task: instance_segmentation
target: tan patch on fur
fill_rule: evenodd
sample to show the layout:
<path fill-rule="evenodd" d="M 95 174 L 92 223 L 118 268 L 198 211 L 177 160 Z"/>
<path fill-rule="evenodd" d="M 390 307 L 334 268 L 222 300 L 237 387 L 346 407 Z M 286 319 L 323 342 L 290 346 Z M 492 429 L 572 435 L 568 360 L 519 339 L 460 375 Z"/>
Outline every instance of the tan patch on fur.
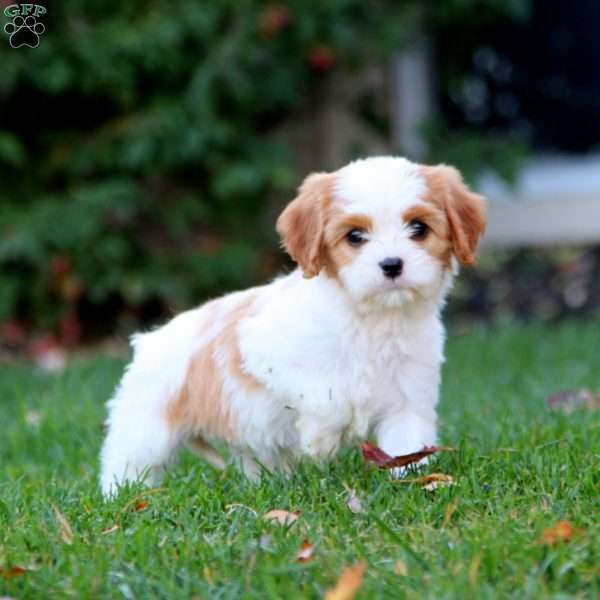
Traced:
<path fill-rule="evenodd" d="M 428 191 L 425 199 L 439 207 L 445 212 L 448 223 L 454 253 L 460 262 L 465 265 L 472 265 L 475 261 L 475 253 L 478 242 L 485 229 L 486 217 L 485 202 L 483 197 L 470 191 L 463 181 L 461 175 L 455 168 L 444 165 L 420 167 L 426 180 Z"/>
<path fill-rule="evenodd" d="M 240 321 L 251 314 L 256 298 L 255 294 L 248 294 L 246 298 L 233 310 L 227 316 L 227 322 L 221 334 L 217 339 L 220 346 L 225 349 L 227 360 L 227 366 L 229 373 L 245 391 L 251 392 L 256 391 L 263 386 L 244 370 L 242 357 L 237 332 L 237 327 Z"/>
<path fill-rule="evenodd" d="M 358 249 L 349 245 L 345 240 L 345 235 L 355 227 L 369 232 L 372 228 L 372 220 L 368 215 L 358 214 L 350 215 L 344 212 L 334 201 L 332 189 L 335 181 L 336 173 L 316 173 L 308 176 L 301 185 L 297 196 L 284 210 L 278 219 L 276 228 L 281 237 L 285 249 L 301 268 L 305 278 L 315 277 L 324 267 L 329 276 L 336 277 L 340 269 L 352 261 Z"/>
<path fill-rule="evenodd" d="M 167 421 L 172 428 L 185 427 L 201 438 L 217 438 L 230 442 L 235 442 L 237 425 L 231 411 L 224 384 L 223 367 L 244 391 L 256 391 L 262 386 L 243 369 L 241 353 L 237 336 L 237 327 L 240 321 L 251 313 L 256 297 L 254 293 L 248 293 L 234 308 L 224 315 L 218 316 L 218 300 L 205 308 L 211 310 L 204 322 L 210 323 L 217 318 L 223 319 L 223 326 L 220 332 L 209 342 L 192 356 L 182 388 L 167 407 Z"/>
<path fill-rule="evenodd" d="M 417 204 L 406 210 L 402 216 L 403 221 L 407 224 L 414 220 L 418 220 L 424 223 L 428 227 L 428 231 L 425 237 L 421 240 L 416 240 L 427 252 L 445 266 L 449 267 L 453 249 L 448 222 L 444 211 L 440 208 L 431 204 Z"/>
<path fill-rule="evenodd" d="M 293 260 L 298 263 L 306 278 L 314 277 L 319 273 L 322 267 L 323 234 L 325 226 L 326 212 L 331 202 L 331 197 L 334 175 L 327 173 L 316 173 L 308 176 L 299 188 L 297 197 L 286 207 L 277 220 L 276 229 L 281 236 L 284 247 Z"/>
<path fill-rule="evenodd" d="M 372 218 L 364 214 L 348 214 L 332 203 L 327 211 L 324 238 L 323 261 L 327 274 L 336 278 L 340 269 L 351 264 L 360 248 L 351 246 L 346 239 L 346 235 L 353 229 L 360 229 L 366 232 L 371 232 L 373 228 Z"/>

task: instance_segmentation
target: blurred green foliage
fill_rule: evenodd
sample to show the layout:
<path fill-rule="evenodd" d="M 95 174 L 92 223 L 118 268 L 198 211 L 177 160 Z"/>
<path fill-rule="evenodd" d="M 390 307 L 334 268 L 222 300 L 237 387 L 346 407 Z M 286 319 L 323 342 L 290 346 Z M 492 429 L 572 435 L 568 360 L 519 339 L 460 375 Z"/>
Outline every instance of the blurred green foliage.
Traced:
<path fill-rule="evenodd" d="M 426 27 L 461 18 L 489 20 L 518 14 L 526 2 L 490 0 L 441 0 L 431 5 L 421 0 L 333 0 L 317 3 L 294 0 L 275 4 L 252 0 L 194 0 L 108 3 L 97 0 L 51 2 L 43 18 L 46 28 L 38 47 L 13 49 L 3 42 L 0 53 L 0 321 L 33 330 L 56 330 L 67 342 L 80 339 L 80 322 L 96 323 L 103 334 L 183 308 L 220 291 L 251 284 L 273 273 L 280 264 L 273 229 L 274 206 L 288 198 L 300 179 L 293 150 L 279 132 L 283 123 L 308 108 L 308 102 L 333 71 L 354 72 L 370 61 L 382 61 L 404 45 L 426 7 Z"/>

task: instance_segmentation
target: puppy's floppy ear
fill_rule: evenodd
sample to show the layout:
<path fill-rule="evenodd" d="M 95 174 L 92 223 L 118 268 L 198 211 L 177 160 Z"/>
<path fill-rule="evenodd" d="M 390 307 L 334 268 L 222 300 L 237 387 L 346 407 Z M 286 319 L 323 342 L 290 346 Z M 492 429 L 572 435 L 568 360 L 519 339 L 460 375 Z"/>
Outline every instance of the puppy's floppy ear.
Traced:
<path fill-rule="evenodd" d="M 322 265 L 323 235 L 326 217 L 326 212 L 330 202 L 331 188 L 333 181 L 333 176 L 328 173 L 316 173 L 308 176 L 299 188 L 297 197 L 287 206 L 278 218 L 276 228 L 282 239 L 283 246 L 292 258 L 301 268 L 305 278 L 310 278 L 315 276 L 320 272 Z"/>
<path fill-rule="evenodd" d="M 483 197 L 471 191 L 463 181 L 458 169 L 445 165 L 423 167 L 430 192 L 432 201 L 440 205 L 445 210 L 450 230 L 454 254 L 462 264 L 468 266 L 475 263 L 475 253 L 479 239 L 484 232 L 486 223 L 486 205 Z"/>

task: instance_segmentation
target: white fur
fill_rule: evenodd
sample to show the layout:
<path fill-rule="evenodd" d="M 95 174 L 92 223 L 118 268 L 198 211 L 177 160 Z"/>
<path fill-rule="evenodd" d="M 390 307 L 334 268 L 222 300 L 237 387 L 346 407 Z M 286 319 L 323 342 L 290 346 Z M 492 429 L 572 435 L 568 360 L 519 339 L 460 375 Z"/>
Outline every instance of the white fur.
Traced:
<path fill-rule="evenodd" d="M 251 292 L 258 298 L 252 315 L 240 321 L 236 329 L 245 371 L 264 386 L 259 391 L 245 391 L 227 371 L 225 361 L 218 362 L 225 380 L 226 398 L 239 425 L 238 442 L 232 449 L 233 456 L 251 477 L 259 473 L 256 461 L 268 468 L 288 468 L 301 454 L 320 459 L 331 457 L 342 444 L 356 443 L 373 431 L 381 448 L 393 456 L 414 451 L 436 442 L 436 410 L 444 341 L 440 312 L 453 274 L 410 238 L 410 230 L 399 216 L 423 197 L 427 184 L 416 166 L 400 158 L 374 158 L 352 163 L 337 173 L 334 195 L 346 211 L 368 214 L 375 224 L 368 243 L 363 246 L 352 263 L 339 271 L 340 282 L 322 271 L 317 277 L 305 280 L 299 270 Z M 148 474 L 147 482 L 154 483 L 179 446 L 190 438 L 190 429 L 169 430 L 165 416 L 166 405 L 182 385 L 193 353 L 221 332 L 221 319 L 208 323 L 206 305 L 180 315 L 159 329 L 133 338 L 134 358 L 109 406 L 109 430 L 102 452 L 101 486 L 105 495 L 114 491 L 114 485 Z M 394 283 L 384 278 L 378 263 L 388 256 L 404 259 L 404 272 Z M 216 300 L 221 316 L 244 299 L 244 291 Z"/>

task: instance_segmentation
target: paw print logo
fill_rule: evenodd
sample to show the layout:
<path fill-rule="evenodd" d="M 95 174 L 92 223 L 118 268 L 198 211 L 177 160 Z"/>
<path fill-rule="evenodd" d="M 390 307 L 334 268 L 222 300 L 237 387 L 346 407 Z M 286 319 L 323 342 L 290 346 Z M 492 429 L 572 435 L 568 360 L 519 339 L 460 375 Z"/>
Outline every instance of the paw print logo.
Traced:
<path fill-rule="evenodd" d="M 27 46 L 31 48 L 35 48 L 39 45 L 40 37 L 45 31 L 45 26 L 32 15 L 26 17 L 16 16 L 10 22 L 5 25 L 4 30 L 10 37 L 9 38 L 11 47 L 16 48 L 23 46 Z"/>

